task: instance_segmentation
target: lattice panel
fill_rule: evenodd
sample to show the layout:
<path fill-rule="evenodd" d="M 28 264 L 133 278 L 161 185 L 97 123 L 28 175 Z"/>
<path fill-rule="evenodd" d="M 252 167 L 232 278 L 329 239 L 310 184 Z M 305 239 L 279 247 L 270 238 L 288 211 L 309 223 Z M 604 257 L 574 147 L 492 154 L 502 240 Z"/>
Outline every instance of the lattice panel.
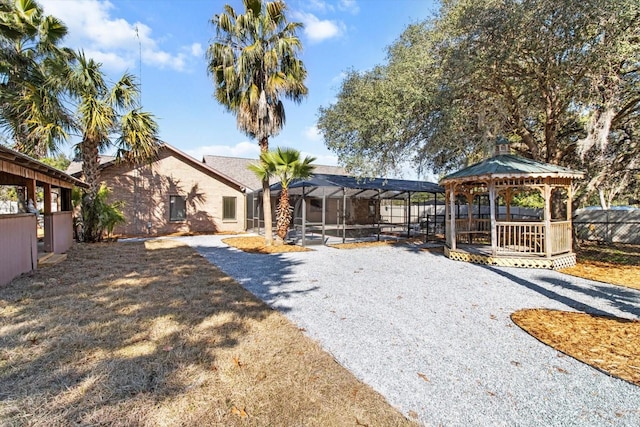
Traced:
<path fill-rule="evenodd" d="M 556 270 L 572 266 L 576 264 L 576 259 L 575 254 L 569 254 L 550 259 L 546 258 L 516 257 L 512 256 L 507 257 L 476 254 L 458 251 L 454 251 L 445 246 L 444 252 L 447 257 L 453 260 L 488 265 L 507 267 L 527 268 L 550 269 Z"/>

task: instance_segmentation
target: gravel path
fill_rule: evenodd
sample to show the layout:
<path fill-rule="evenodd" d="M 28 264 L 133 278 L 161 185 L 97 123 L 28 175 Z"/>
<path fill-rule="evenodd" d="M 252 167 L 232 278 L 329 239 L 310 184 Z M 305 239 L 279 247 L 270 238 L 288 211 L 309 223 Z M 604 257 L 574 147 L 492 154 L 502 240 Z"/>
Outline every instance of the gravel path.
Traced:
<path fill-rule="evenodd" d="M 272 255 L 248 254 L 220 243 L 223 236 L 196 236 L 181 239 L 274 308 L 278 309 L 316 340 L 345 367 L 384 396 L 394 407 L 425 425 L 524 426 L 636 426 L 640 425 L 640 388 L 609 376 L 558 352 L 536 340 L 514 325 L 509 316 L 518 309 L 540 307 L 565 310 L 575 310 L 640 319 L 640 292 L 564 275 L 553 271 L 488 267 L 449 260 L 443 256 L 409 247 L 378 247 L 344 250 L 314 246 L 315 251 Z"/>

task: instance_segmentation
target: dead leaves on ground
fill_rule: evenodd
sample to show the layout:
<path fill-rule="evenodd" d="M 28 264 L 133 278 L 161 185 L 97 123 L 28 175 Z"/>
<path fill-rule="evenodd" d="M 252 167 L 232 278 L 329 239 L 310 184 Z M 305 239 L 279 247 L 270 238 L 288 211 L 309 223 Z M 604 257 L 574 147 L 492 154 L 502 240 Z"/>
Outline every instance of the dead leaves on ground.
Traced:
<path fill-rule="evenodd" d="M 568 312 L 544 309 L 527 309 L 514 312 L 511 317 L 516 324 L 533 336 L 544 343 L 580 361 L 609 374 L 640 386 L 640 321 L 611 317 L 597 316 L 584 313 Z M 567 374 L 566 370 L 556 367 L 556 371 Z"/>

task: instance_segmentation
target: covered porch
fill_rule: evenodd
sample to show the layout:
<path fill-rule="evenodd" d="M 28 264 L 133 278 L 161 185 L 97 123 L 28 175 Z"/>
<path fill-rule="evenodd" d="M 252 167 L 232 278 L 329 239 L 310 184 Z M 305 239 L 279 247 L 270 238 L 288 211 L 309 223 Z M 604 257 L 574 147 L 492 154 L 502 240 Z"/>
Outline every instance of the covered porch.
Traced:
<path fill-rule="evenodd" d="M 495 156 L 445 177 L 440 181 L 446 190 L 447 209 L 446 218 L 447 231 L 445 253 L 450 259 L 493 265 L 520 267 L 558 269 L 574 265 L 576 261 L 572 246 L 572 180 L 584 176 L 580 173 L 559 166 L 542 163 L 510 154 L 506 143 Z M 543 206 L 538 214 L 514 215 L 512 206 L 515 198 L 523 195 L 540 200 Z M 459 205 L 466 206 L 465 215 L 459 215 Z"/>
<path fill-rule="evenodd" d="M 87 187 L 84 183 L 61 171 L 20 153 L 0 145 L 0 185 L 17 187 L 21 189 L 27 209 L 21 208 L 19 212 L 0 215 L 0 258 L 2 262 L 0 269 L 0 285 L 5 284 L 20 274 L 36 269 L 42 253 L 53 254 L 64 254 L 73 244 L 73 217 L 71 197 L 71 191 L 74 186 Z M 44 232 L 41 246 L 38 245 L 38 220 L 41 216 Z M 38 188 L 42 192 L 43 206 L 41 215 L 37 210 Z"/>

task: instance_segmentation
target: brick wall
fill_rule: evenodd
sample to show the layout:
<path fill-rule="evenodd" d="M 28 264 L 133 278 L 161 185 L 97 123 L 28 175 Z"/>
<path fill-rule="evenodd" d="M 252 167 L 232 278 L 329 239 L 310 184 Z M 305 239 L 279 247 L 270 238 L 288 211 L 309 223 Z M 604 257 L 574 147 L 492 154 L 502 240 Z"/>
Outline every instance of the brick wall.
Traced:
<path fill-rule="evenodd" d="M 159 159 L 151 165 L 136 167 L 124 164 L 117 164 L 106 167 L 101 171 L 101 179 L 111 189 L 111 201 L 120 200 L 124 202 L 123 212 L 127 221 L 125 225 L 117 226 L 113 233 L 124 235 L 164 235 L 174 233 L 206 233 L 230 231 L 243 231 L 245 222 L 245 195 L 233 185 L 219 178 L 198 163 L 187 160 L 164 148 L 159 154 Z M 169 211 L 170 195 L 186 197 L 186 219 L 182 221 L 170 221 Z M 222 220 L 223 197 L 236 197 L 236 220 Z"/>

